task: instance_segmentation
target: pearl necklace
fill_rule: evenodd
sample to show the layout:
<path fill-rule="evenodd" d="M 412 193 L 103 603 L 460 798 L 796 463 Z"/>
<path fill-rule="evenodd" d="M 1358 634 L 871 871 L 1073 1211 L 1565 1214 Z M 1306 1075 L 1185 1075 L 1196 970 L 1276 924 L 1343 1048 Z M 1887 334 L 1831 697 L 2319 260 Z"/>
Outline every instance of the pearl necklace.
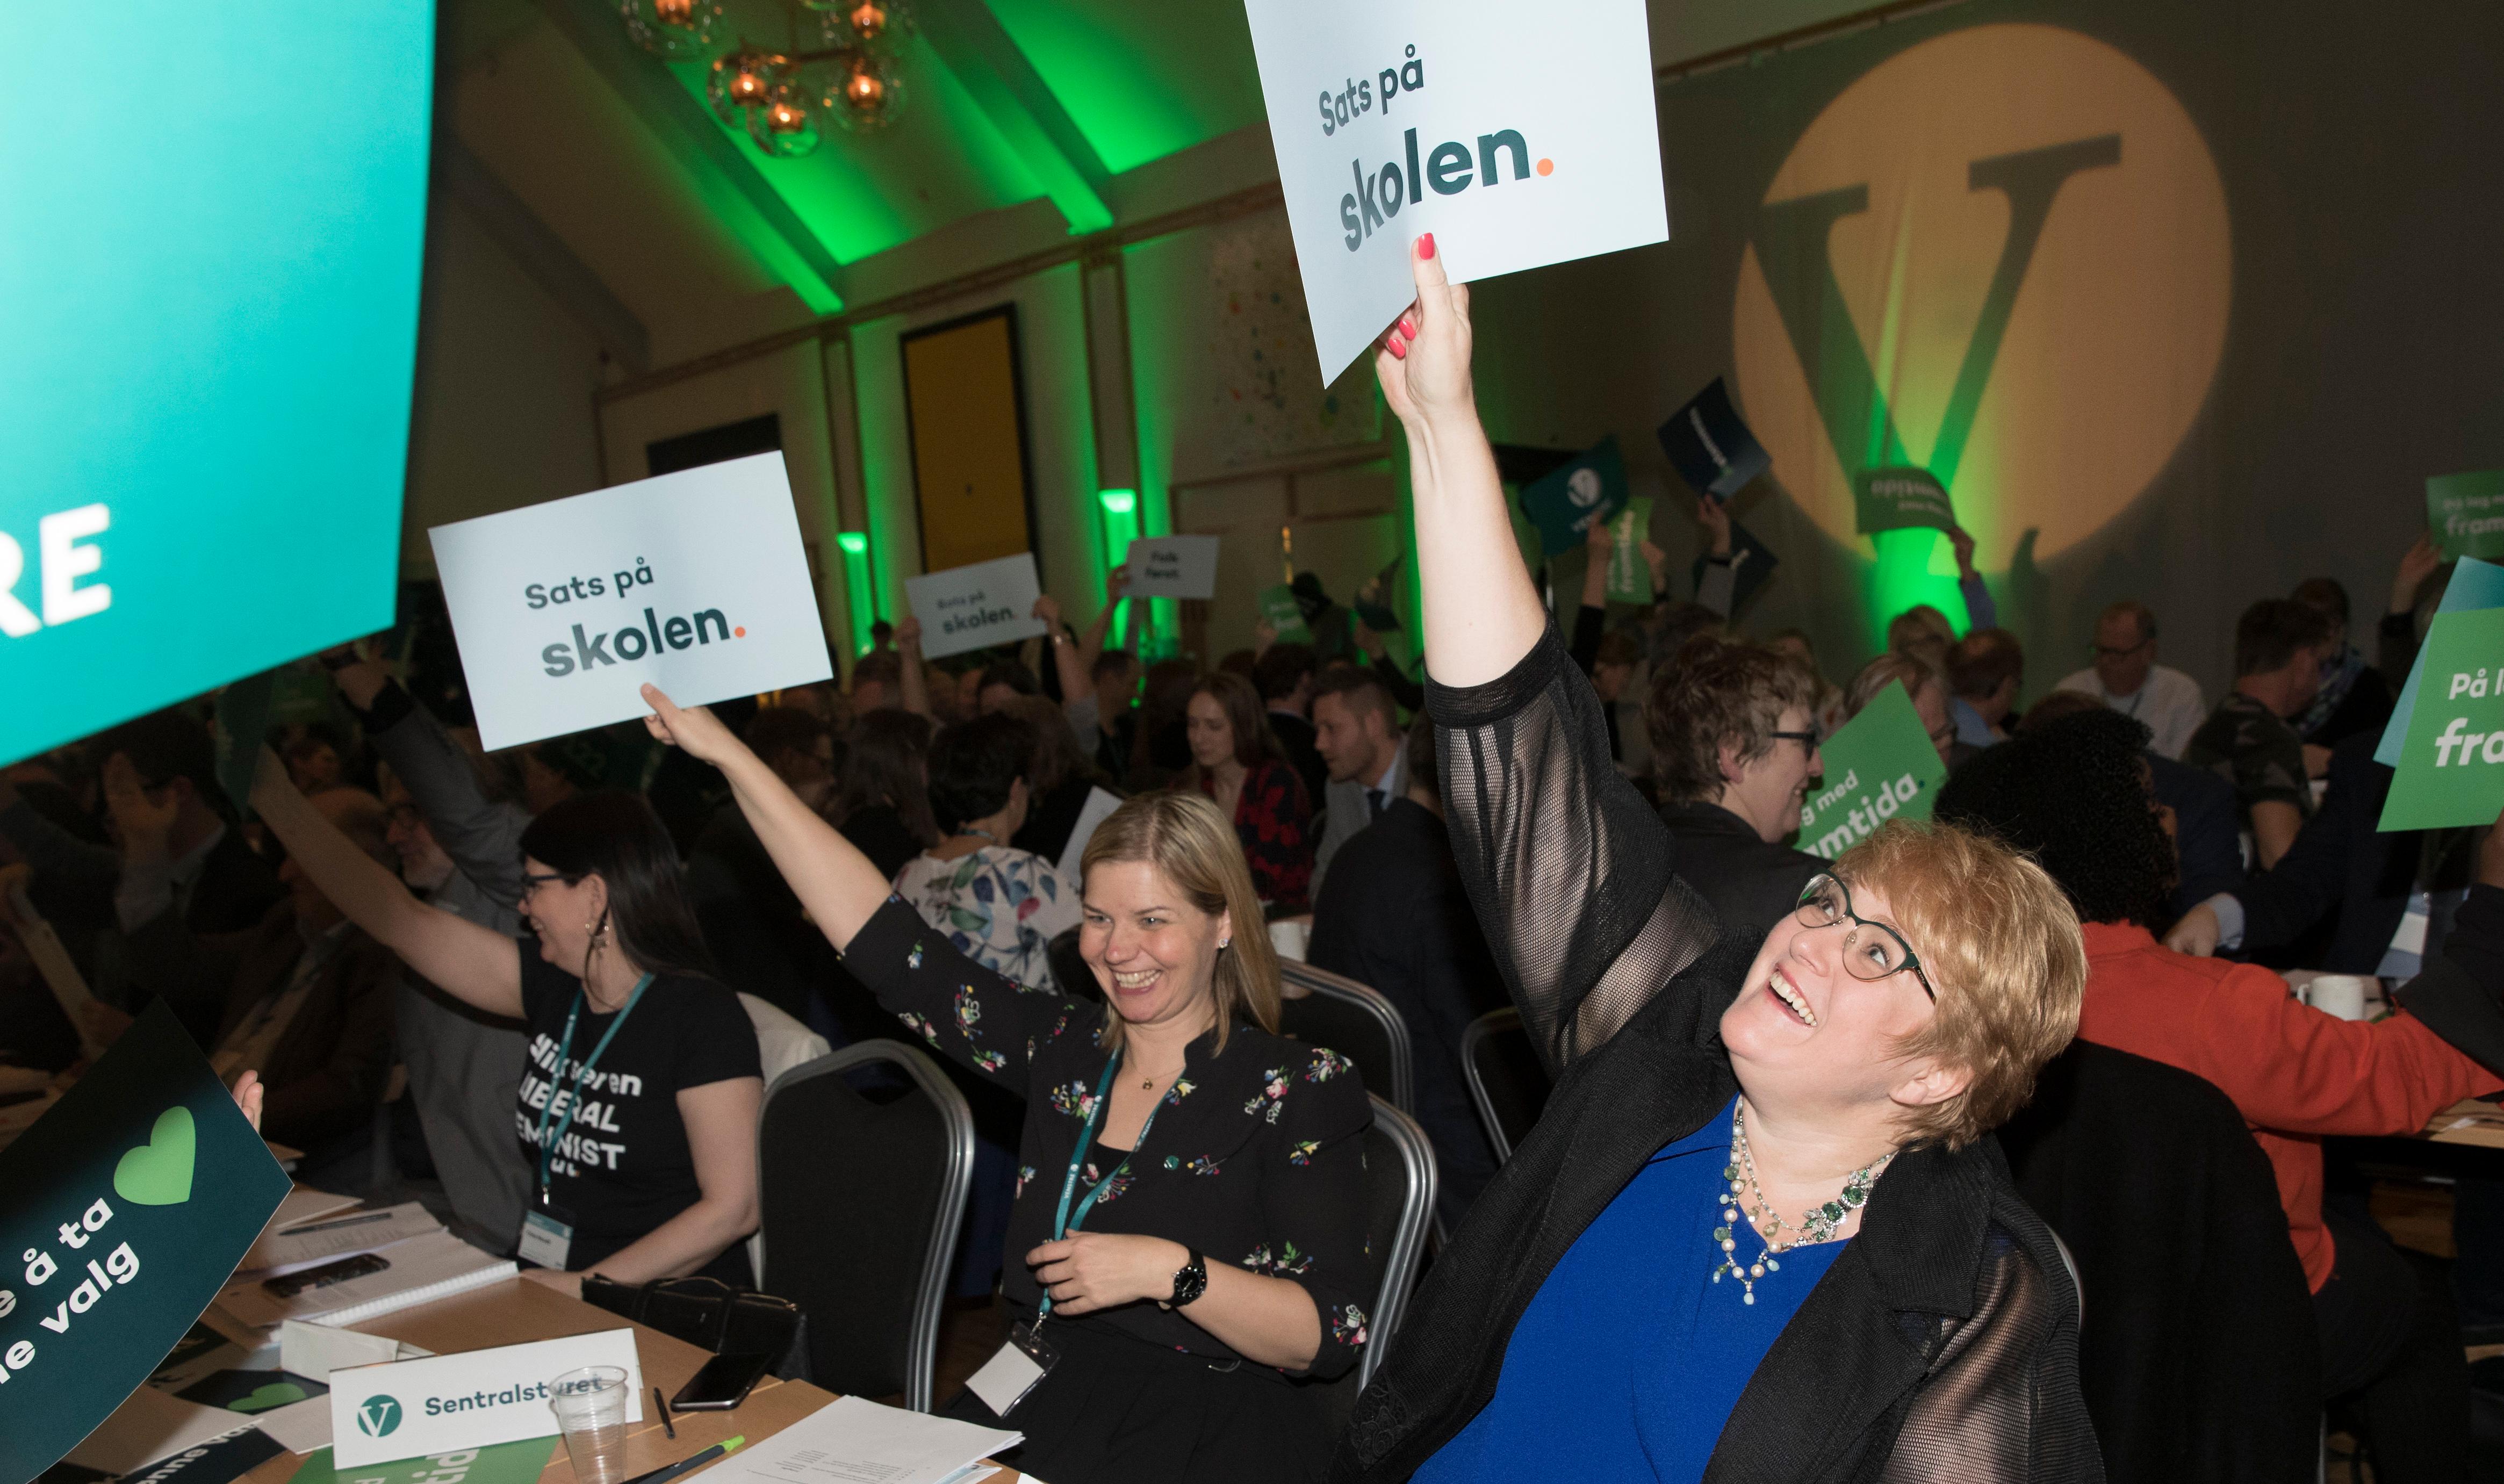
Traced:
<path fill-rule="evenodd" d="M 1727 1274 L 1742 1283 L 1744 1303 L 1754 1304 L 1754 1282 L 1780 1268 L 1779 1256 L 1799 1246 L 1832 1241 L 1848 1216 L 1866 1202 L 1878 1172 L 1893 1160 L 1894 1151 L 1846 1176 L 1840 1196 L 1811 1209 L 1795 1228 L 1773 1210 L 1759 1183 L 1745 1130 L 1743 1105 L 1734 1106 L 1729 1160 L 1722 1173 L 1728 1187 L 1719 1194 L 1721 1224 L 1712 1232 L 1722 1256 L 1711 1278 L 1716 1285 Z M 1758 1260 L 1743 1266 L 1735 1256 L 1738 1229 L 1744 1225 L 1762 1247 Z M 1757 1223 L 1770 1223 L 1774 1238 L 1789 1230 L 1795 1238 L 1779 1245 L 1758 1231 Z M 1740 1195 L 1753 1191 L 1753 1210 L 1743 1205 Z"/>

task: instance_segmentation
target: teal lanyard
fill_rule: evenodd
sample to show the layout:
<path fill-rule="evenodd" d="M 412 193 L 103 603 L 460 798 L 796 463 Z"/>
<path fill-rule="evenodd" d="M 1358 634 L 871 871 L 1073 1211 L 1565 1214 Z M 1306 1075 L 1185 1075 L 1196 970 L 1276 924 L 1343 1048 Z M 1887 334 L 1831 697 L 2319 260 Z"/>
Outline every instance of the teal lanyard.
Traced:
<path fill-rule="evenodd" d="M 1060 1194 L 1053 1229 L 1053 1240 L 1058 1241 L 1081 1225 L 1100 1195 L 1129 1168 L 1130 1156 L 1143 1147 L 1163 1098 L 1153 1105 L 1130 1151 L 1118 1165 L 1091 1188 L 1073 1212 L 1070 1206 L 1081 1167 L 1094 1143 L 1096 1129 L 1109 1108 L 1109 1091 L 1119 1064 L 1118 1058 L 1110 1059 L 1099 1081 L 1095 1100 L 1072 1155 Z M 1048 1317 L 1053 1303 L 1048 1290 L 1042 1294 L 1037 1323 Z"/>
<path fill-rule="evenodd" d="M 569 1011 L 550 1082 L 550 1094 L 539 1115 L 536 1132 L 539 1153 L 539 1194 L 542 1207 L 548 1203 L 552 1148 L 566 1137 L 579 1108 L 581 1090 L 603 1054 L 654 979 L 648 972 L 637 982 L 626 1002 L 575 1076 L 563 1117 L 551 1139 L 549 1124 L 558 1097 L 558 1089 L 580 1010 L 588 995 L 587 987 L 580 991 Z"/>

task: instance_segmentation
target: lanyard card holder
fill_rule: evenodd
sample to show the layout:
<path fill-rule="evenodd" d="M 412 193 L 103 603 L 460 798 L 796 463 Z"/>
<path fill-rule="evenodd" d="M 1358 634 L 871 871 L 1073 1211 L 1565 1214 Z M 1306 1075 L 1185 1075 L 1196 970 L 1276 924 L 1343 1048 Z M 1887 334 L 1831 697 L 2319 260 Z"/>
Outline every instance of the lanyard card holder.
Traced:
<path fill-rule="evenodd" d="M 967 1386 L 995 1415 L 1006 1419 L 1061 1359 L 1057 1348 L 1040 1336 L 1041 1318 L 1030 1323 L 1013 1326 L 999 1352 L 968 1380 Z"/>

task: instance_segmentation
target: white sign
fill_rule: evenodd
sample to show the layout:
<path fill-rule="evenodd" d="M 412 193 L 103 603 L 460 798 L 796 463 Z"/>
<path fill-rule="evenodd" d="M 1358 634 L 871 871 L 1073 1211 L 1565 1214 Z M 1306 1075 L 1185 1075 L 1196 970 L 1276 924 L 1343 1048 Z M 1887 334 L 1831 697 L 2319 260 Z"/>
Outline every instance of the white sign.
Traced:
<path fill-rule="evenodd" d="M 1128 596 L 1204 600 L 1214 598 L 1220 538 L 1212 535 L 1168 535 L 1133 538 L 1127 551 Z"/>
<path fill-rule="evenodd" d="M 1334 380 L 1413 298 L 1408 244 L 1429 230 L 1454 283 L 1470 281 L 1666 240 L 1668 231 L 1644 0 L 1590 0 L 1526 9 L 1514 0 L 1402 0 L 1354 6 L 1342 0 L 1245 0 L 1285 201 L 1324 380 Z"/>
<path fill-rule="evenodd" d="M 348 1467 L 556 1434 L 561 1430 L 550 1404 L 550 1383 L 566 1372 L 591 1365 L 616 1366 L 627 1371 L 626 1421 L 641 1422 L 643 1382 L 633 1329 L 624 1329 L 330 1372 L 333 1463 Z"/>
<path fill-rule="evenodd" d="M 1043 635 L 1047 626 L 1031 614 L 1040 591 L 1033 556 L 1028 552 L 906 579 L 909 607 L 922 625 L 922 651 L 926 658 L 935 658 Z"/>
<path fill-rule="evenodd" d="M 493 750 L 650 714 L 639 687 L 653 682 L 682 706 L 702 704 L 829 678 L 833 674 L 782 455 L 765 453 L 435 528 L 430 535 L 485 747 Z"/>

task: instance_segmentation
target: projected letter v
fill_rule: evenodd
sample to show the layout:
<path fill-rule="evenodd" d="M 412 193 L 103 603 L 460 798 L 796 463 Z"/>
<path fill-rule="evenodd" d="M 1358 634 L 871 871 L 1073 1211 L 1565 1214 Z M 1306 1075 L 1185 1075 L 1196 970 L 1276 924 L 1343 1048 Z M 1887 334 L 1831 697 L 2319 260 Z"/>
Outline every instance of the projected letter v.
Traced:
<path fill-rule="evenodd" d="M 1765 278 L 1847 482 L 1863 468 L 1911 463 L 1827 257 L 1832 224 L 1868 210 L 1868 190 L 1864 184 L 1765 205 L 1753 241 Z M 2009 224 L 1999 261 L 1965 355 L 1926 467 L 1950 490 L 2022 284 L 2055 198 L 2072 173 L 2121 162 L 2121 136 L 2113 134 L 1971 161 L 1968 189 L 2000 190 L 2009 201 Z"/>

